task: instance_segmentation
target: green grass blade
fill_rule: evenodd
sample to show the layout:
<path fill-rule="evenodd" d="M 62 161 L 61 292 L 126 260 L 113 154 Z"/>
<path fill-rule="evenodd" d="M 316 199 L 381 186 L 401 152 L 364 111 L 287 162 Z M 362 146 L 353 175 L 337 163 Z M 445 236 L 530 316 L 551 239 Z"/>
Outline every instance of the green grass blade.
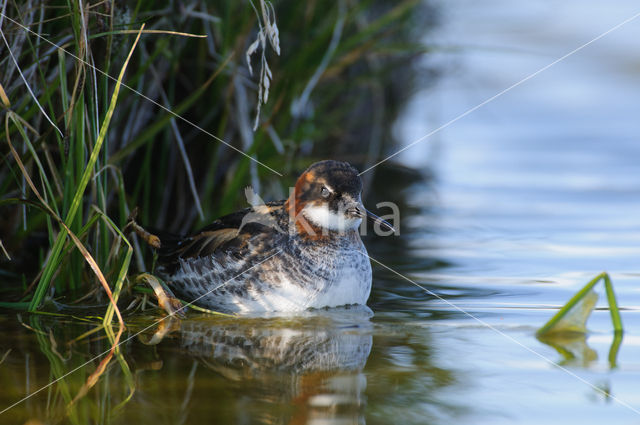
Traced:
<path fill-rule="evenodd" d="M 568 312 L 582 300 L 600 280 L 603 280 L 605 287 L 614 330 L 616 334 L 622 334 L 623 330 L 620 314 L 610 277 L 605 271 L 596 276 L 590 281 L 567 302 L 551 319 L 536 332 L 536 335 L 540 337 L 555 331 L 556 325 L 566 316 Z"/>
<path fill-rule="evenodd" d="M 124 280 L 127 274 L 133 253 L 133 248 L 132 246 L 125 236 L 112 220 L 105 214 L 99 210 L 101 216 L 108 224 L 121 238 L 126 244 L 128 248 L 118 274 L 113 295 L 114 303 L 110 303 L 104 318 L 103 323 L 106 326 L 111 323 L 115 310 L 115 305 L 116 304 L 123 286 Z"/>
<path fill-rule="evenodd" d="M 623 334 L 623 327 L 618 305 L 611 280 L 608 274 L 604 273 L 604 279 L 605 289 L 614 330 L 615 334 Z"/>

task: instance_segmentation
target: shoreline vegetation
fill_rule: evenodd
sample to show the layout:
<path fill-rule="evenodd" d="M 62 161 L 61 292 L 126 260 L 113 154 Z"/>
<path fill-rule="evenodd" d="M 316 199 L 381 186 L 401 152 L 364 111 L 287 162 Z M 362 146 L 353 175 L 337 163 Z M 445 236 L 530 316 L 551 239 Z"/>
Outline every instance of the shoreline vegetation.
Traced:
<path fill-rule="evenodd" d="M 2 141 L 0 171 L 0 273 L 5 283 L 0 291 L 0 307 L 32 311 L 110 304 L 104 316 L 106 324 L 115 315 L 124 323 L 116 304 L 120 297 L 136 297 L 131 277 L 149 270 L 152 252 L 131 233 L 123 233 L 132 210 L 139 207 L 138 223 L 183 234 L 243 205 L 242 189 L 250 184 L 265 199 L 281 198 L 299 170 L 319 158 L 334 157 L 365 167 L 381 157 L 392 138 L 389 126 L 409 92 L 416 73 L 411 64 L 429 51 L 420 42 L 427 28 L 435 23 L 435 12 L 419 1 L 404 1 L 390 6 L 378 1 L 350 2 L 255 2 L 187 2 L 160 6 L 152 2 L 73 4 L 32 1 L 21 5 L 5 3 L 0 20 L 3 40 L 0 46 Z"/>

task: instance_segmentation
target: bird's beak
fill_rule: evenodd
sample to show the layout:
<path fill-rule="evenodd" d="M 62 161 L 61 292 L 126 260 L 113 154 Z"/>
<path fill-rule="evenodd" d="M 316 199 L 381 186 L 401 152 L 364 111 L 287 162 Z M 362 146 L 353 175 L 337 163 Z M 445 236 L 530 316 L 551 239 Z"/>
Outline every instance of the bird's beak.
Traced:
<path fill-rule="evenodd" d="M 394 227 L 390 225 L 387 221 L 379 217 L 366 209 L 362 204 L 358 204 L 347 209 L 347 213 L 353 216 L 363 218 L 363 219 L 368 218 L 374 223 L 378 223 L 383 230 L 391 231 L 396 234 L 396 231 Z"/>
<path fill-rule="evenodd" d="M 372 222 L 377 223 L 378 223 L 383 230 L 387 230 L 396 233 L 396 231 L 394 227 L 390 225 L 387 221 L 381 218 L 369 211 L 365 209 L 366 215 Z"/>

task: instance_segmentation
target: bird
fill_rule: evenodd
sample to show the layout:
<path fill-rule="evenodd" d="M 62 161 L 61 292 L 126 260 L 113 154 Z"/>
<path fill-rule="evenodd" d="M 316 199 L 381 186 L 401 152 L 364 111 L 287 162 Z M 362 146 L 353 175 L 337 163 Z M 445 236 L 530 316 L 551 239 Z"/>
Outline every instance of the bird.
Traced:
<path fill-rule="evenodd" d="M 363 185 L 357 169 L 348 163 L 334 160 L 325 160 L 314 163 L 299 176 L 287 199 L 269 202 L 250 202 L 252 206 L 219 218 L 200 230 L 187 236 L 165 235 L 160 237 L 157 273 L 179 298 L 204 308 L 225 313 L 245 314 L 274 312 L 293 313 L 311 309 L 328 308 L 349 305 L 366 305 L 371 290 L 372 272 L 370 259 L 358 231 L 363 219 L 368 218 L 387 231 L 395 231 L 387 221 L 366 210 L 361 199 Z"/>

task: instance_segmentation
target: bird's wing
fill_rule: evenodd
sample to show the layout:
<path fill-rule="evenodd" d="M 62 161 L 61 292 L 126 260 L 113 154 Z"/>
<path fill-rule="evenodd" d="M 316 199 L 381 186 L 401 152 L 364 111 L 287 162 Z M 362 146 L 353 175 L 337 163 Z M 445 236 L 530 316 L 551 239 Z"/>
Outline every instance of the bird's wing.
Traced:
<path fill-rule="evenodd" d="M 246 246 L 248 241 L 253 238 L 263 238 L 267 236 L 271 236 L 281 230 L 279 218 L 282 214 L 284 201 L 278 201 L 243 209 L 220 218 L 191 235 L 182 238 L 168 235 L 161 237 L 161 247 L 159 251 L 159 262 L 170 270 L 172 265 L 177 265 L 179 259 L 195 258 L 204 257 L 223 251 L 232 254 L 241 252 Z"/>

